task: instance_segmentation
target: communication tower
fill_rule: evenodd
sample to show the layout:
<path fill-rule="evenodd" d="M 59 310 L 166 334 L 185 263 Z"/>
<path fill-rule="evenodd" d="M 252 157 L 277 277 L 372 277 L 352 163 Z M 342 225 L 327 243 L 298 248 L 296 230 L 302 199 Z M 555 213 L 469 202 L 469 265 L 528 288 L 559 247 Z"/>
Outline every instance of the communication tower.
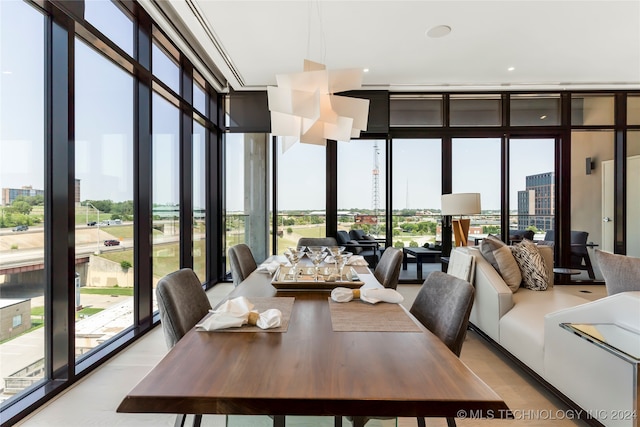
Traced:
<path fill-rule="evenodd" d="M 373 152 L 373 163 L 374 165 L 372 171 L 372 206 L 373 214 L 376 219 L 376 223 L 375 227 L 374 234 L 378 234 L 378 217 L 380 205 L 379 184 L 379 155 L 380 151 L 378 145 L 378 141 L 374 141 Z"/>

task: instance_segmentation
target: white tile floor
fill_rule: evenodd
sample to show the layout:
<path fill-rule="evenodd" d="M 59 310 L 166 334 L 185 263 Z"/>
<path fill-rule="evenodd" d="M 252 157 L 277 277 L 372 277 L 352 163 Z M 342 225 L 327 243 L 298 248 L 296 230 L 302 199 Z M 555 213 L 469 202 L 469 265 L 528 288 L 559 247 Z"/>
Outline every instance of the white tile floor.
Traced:
<path fill-rule="evenodd" d="M 122 414 L 114 412 L 122 399 L 167 352 L 161 328 L 157 327 L 81 381 L 26 418 L 17 425 L 30 427 L 45 426 L 50 427 L 99 426 L 172 426 L 175 419 L 173 415 L 151 414 Z M 503 397 L 512 410 L 565 410 L 565 406 L 536 382 L 517 368 L 505 357 L 471 331 L 464 345 L 461 358 L 473 371 Z M 579 426 L 587 424 L 571 420 L 546 420 L 538 417 L 531 419 L 501 420 L 458 420 L 459 427 L 472 426 L 485 427 L 499 425 L 512 427 L 529 426 Z M 287 426 L 332 426 L 334 420 L 330 417 L 287 417 Z M 229 427 L 271 427 L 269 417 L 229 417 Z M 604 286 L 557 286 L 557 290 L 595 298 L 604 296 Z M 398 289 L 405 297 L 404 305 L 410 307 L 420 285 L 399 285 Z M 213 304 L 232 289 L 232 284 L 221 284 L 207 293 Z M 225 416 L 204 416 L 203 426 L 225 426 Z M 389 427 L 397 425 L 394 420 L 372 420 L 366 427 Z M 416 426 L 414 418 L 401 418 L 396 422 L 399 427 Z M 428 425 L 434 427 L 447 425 L 443 419 L 428 420 Z M 581 290 L 590 290 L 592 294 L 583 294 Z"/>

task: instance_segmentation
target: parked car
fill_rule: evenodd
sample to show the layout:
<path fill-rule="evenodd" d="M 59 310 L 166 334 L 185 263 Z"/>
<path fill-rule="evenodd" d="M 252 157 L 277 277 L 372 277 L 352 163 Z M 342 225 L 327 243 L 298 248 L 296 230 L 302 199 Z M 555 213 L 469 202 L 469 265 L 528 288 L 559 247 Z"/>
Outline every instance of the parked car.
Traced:
<path fill-rule="evenodd" d="M 118 240 L 112 239 L 108 239 L 110 240 L 105 240 L 104 243 L 105 246 L 116 246 L 120 245 L 120 241 Z"/>
<path fill-rule="evenodd" d="M 97 224 L 97 222 L 95 221 L 90 221 L 92 222 L 88 222 L 87 225 L 88 226 L 96 226 Z"/>
<path fill-rule="evenodd" d="M 26 225 L 20 225 L 16 226 L 11 230 L 15 232 L 24 231 L 28 230 L 29 227 Z"/>

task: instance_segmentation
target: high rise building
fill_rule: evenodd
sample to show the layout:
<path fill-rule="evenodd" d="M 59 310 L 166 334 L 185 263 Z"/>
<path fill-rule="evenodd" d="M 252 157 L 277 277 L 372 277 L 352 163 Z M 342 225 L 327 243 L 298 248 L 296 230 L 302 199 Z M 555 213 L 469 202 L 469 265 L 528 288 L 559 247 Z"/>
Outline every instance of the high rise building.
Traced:
<path fill-rule="evenodd" d="M 526 189 L 518 192 L 518 229 L 524 229 L 533 226 L 541 230 L 554 230 L 554 225 L 555 203 L 554 197 L 555 191 L 555 175 L 553 171 L 539 174 L 526 176 Z"/>

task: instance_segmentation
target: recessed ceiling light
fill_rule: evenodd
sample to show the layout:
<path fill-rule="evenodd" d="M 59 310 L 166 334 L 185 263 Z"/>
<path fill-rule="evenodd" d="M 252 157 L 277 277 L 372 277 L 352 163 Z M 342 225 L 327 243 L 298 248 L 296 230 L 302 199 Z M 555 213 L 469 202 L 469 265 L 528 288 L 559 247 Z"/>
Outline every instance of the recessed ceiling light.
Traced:
<path fill-rule="evenodd" d="M 547 118 L 547 115 L 544 115 L 540 116 L 540 119 L 543 120 Z"/>
<path fill-rule="evenodd" d="M 6 74 L 7 75 L 12 74 L 12 71 L 3 71 L 2 74 Z"/>
<path fill-rule="evenodd" d="M 511 66 L 512 67 L 508 67 L 508 71 L 514 71 L 515 69 L 515 67 Z"/>
<path fill-rule="evenodd" d="M 364 73 L 368 73 L 369 72 L 369 68 L 364 68 L 363 71 Z"/>
<path fill-rule="evenodd" d="M 431 28 L 426 31 L 426 35 L 431 38 L 438 38 L 443 37 L 449 34 L 452 30 L 450 26 L 446 25 L 439 25 Z"/>

